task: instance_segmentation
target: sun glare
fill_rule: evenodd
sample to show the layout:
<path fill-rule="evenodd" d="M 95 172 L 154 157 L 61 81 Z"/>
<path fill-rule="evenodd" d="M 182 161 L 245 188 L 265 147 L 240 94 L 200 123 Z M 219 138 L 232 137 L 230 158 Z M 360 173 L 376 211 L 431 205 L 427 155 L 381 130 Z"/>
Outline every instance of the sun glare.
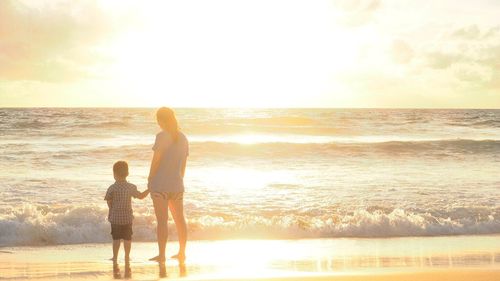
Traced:
<path fill-rule="evenodd" d="M 199 168 L 195 175 L 205 179 L 209 186 L 216 186 L 225 190 L 229 194 L 235 193 L 239 194 L 242 192 L 251 192 L 257 189 L 264 189 L 275 183 L 286 183 L 293 182 L 296 180 L 293 174 L 285 170 L 278 170 L 268 171 L 251 167 L 246 168 L 240 167 L 218 167 L 214 168 Z"/>
<path fill-rule="evenodd" d="M 339 86 L 332 82 L 334 77 L 348 68 L 357 55 L 349 33 L 335 27 L 328 12 L 329 6 L 294 4 L 285 6 L 293 10 L 278 21 L 277 16 L 288 1 L 269 4 L 269 12 L 263 13 L 254 9 L 258 7 L 247 2 L 223 1 L 218 4 L 200 2 L 199 10 L 192 10 L 188 17 L 171 11 L 188 8 L 181 5 L 163 1 L 164 8 L 142 9 L 142 24 L 131 30 L 116 40 L 109 50 L 116 60 L 111 73 L 117 85 L 122 86 L 132 100 L 150 105 L 154 105 L 175 100 L 180 105 L 200 106 L 204 105 L 222 107 L 234 106 L 239 107 L 284 106 L 294 103 L 308 104 L 309 100 L 321 98 L 335 90 L 337 99 L 342 99 Z M 221 12 L 219 5 L 235 6 L 231 14 Z M 301 15 L 300 22 L 292 15 Z M 259 20 L 253 19 L 254 15 L 259 15 Z"/>

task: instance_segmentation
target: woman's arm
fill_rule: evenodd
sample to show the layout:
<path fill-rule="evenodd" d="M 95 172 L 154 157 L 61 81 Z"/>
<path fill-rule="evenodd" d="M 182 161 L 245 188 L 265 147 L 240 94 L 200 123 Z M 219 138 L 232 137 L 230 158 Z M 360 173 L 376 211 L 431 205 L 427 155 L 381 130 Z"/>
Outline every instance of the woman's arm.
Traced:
<path fill-rule="evenodd" d="M 161 158 L 162 152 L 155 150 L 153 156 L 151 163 L 150 170 L 148 178 L 148 182 L 151 181 L 152 178 L 156 173 L 159 167 Z"/>
<path fill-rule="evenodd" d="M 184 178 L 185 172 L 187 161 L 187 160 L 186 158 L 183 162 L 181 169 L 181 177 Z"/>

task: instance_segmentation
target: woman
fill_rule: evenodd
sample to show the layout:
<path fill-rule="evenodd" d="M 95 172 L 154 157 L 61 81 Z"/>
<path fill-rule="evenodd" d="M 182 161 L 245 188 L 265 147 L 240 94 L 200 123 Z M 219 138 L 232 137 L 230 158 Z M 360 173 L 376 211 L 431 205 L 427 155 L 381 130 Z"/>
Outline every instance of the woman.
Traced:
<path fill-rule="evenodd" d="M 173 216 L 179 238 L 179 251 L 176 257 L 182 265 L 185 259 L 185 251 L 187 236 L 187 230 L 183 207 L 183 201 L 184 185 L 183 181 L 188 153 L 188 142 L 186 137 L 179 129 L 175 114 L 171 108 L 162 107 L 158 110 L 156 115 L 158 124 L 162 130 L 156 136 L 155 144 L 152 148 L 154 152 L 151 164 L 148 180 L 148 187 L 151 193 L 157 222 L 157 236 L 159 252 L 158 256 L 152 259 L 162 263 L 166 261 L 165 254 L 166 244 L 168 236 L 168 208 Z"/>

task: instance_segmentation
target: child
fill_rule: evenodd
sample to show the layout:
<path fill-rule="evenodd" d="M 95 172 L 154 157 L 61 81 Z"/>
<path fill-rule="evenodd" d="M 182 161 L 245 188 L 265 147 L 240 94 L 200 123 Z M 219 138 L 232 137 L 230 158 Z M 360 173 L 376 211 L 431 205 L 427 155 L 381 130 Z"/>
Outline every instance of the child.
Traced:
<path fill-rule="evenodd" d="M 113 166 L 113 173 L 116 181 L 108 189 L 104 199 L 106 200 L 109 208 L 108 220 L 111 224 L 111 233 L 113 240 L 113 274 L 115 278 L 121 278 L 119 267 L 117 261 L 117 257 L 120 246 L 120 240 L 124 239 L 125 257 L 125 278 L 131 278 L 131 272 L 129 260 L 129 256 L 131 247 L 133 212 L 131 204 L 131 197 L 142 199 L 148 195 L 149 191 L 148 189 L 141 193 L 138 191 L 136 186 L 126 181 L 127 176 L 129 175 L 127 162 L 123 161 L 118 161 Z"/>

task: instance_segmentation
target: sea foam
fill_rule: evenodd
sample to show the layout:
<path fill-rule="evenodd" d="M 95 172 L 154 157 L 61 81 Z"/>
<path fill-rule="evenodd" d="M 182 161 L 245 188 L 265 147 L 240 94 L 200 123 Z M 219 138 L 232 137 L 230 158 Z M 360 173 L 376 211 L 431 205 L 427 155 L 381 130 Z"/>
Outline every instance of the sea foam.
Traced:
<path fill-rule="evenodd" d="M 387 237 L 491 234 L 500 232 L 500 218 L 495 210 L 489 210 L 490 214 L 483 217 L 460 217 L 453 219 L 449 217 L 439 217 L 430 213 L 417 213 L 400 209 L 370 211 L 363 209 L 346 214 L 338 214 L 319 216 L 292 215 L 278 216 L 263 216 L 245 215 L 231 219 L 226 217 L 206 215 L 188 216 L 189 233 L 190 239 L 231 239 L 246 238 L 287 239 L 310 238 L 352 237 Z M 20 207 L 6 211 L 0 220 L 0 246 L 73 244 L 110 242 L 110 225 L 106 220 L 107 210 L 98 206 L 70 207 L 25 204 Z M 155 241 L 155 218 L 149 209 L 143 209 L 141 213 L 136 212 L 134 226 L 134 241 Z M 175 238 L 175 225 L 170 221 L 169 228 L 170 236 Z"/>

